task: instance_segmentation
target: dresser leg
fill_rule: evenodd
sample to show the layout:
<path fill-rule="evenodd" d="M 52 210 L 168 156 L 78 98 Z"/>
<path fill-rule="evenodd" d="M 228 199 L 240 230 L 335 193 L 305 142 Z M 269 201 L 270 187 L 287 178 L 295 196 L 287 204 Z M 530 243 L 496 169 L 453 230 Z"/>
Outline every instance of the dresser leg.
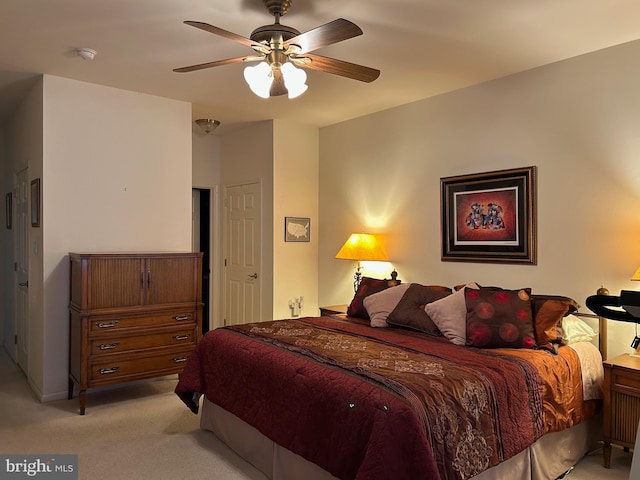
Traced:
<path fill-rule="evenodd" d="M 70 379 L 69 378 L 68 389 L 68 398 L 69 400 L 73 398 L 74 385 L 75 385 L 74 381 Z"/>
<path fill-rule="evenodd" d="M 85 414 L 86 402 L 86 390 L 80 390 L 79 395 L 80 415 L 84 415 Z"/>
<path fill-rule="evenodd" d="M 604 465 L 605 468 L 610 468 L 611 452 L 611 445 L 609 442 L 605 442 L 603 447 Z"/>

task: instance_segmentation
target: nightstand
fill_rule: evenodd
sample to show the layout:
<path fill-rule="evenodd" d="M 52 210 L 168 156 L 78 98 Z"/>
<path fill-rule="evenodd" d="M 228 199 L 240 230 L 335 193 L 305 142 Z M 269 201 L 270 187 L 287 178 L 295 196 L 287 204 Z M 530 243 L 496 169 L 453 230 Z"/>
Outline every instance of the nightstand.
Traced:
<path fill-rule="evenodd" d="M 611 450 L 611 443 L 623 446 L 625 449 L 634 448 L 637 430 L 640 419 L 640 356 L 635 356 L 624 354 L 608 360 L 603 363 L 604 369 L 604 401 L 603 405 L 604 425 L 603 437 L 604 441 L 604 468 L 610 468 Z"/>
<path fill-rule="evenodd" d="M 327 316 L 335 314 L 345 314 L 349 305 L 345 304 L 343 305 L 339 305 L 320 307 L 320 316 Z"/>

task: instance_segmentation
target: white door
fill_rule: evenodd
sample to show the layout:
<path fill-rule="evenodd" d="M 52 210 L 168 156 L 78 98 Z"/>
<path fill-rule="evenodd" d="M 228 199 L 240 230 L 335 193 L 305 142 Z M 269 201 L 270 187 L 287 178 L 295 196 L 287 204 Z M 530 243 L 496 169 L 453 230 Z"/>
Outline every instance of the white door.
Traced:
<path fill-rule="evenodd" d="M 229 325 L 254 322 L 260 321 L 261 278 L 260 265 L 260 217 L 261 213 L 260 186 L 259 182 L 249 184 L 227 187 L 225 202 L 225 258 L 224 262 L 225 284 L 225 293 L 224 324 Z"/>
<path fill-rule="evenodd" d="M 17 363 L 26 374 L 28 370 L 28 353 L 29 339 L 28 316 L 28 249 L 29 205 L 28 171 L 25 169 L 18 173 L 16 180 L 15 196 L 14 249 L 14 287 Z"/>

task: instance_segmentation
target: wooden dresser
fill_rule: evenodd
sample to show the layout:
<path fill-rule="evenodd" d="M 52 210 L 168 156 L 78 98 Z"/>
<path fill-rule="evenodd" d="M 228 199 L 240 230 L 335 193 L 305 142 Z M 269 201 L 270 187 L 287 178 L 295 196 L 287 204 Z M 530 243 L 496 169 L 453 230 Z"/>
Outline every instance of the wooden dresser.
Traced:
<path fill-rule="evenodd" d="M 70 253 L 70 302 L 69 399 L 73 398 L 74 386 L 78 385 L 79 392 L 80 414 L 85 414 L 86 390 L 90 388 L 179 373 L 202 335 L 202 253 Z"/>

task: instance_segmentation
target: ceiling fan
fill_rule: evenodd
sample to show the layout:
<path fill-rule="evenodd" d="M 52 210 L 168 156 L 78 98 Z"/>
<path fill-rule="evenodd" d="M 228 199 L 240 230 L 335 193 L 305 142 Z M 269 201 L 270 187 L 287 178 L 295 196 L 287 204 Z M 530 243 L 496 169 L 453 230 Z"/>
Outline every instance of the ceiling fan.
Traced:
<path fill-rule="evenodd" d="M 303 33 L 294 28 L 280 23 L 280 18 L 286 14 L 293 0 L 263 0 L 266 7 L 275 18 L 275 23 L 256 28 L 247 38 L 203 22 L 185 21 L 186 24 L 240 43 L 253 49 L 257 53 L 250 56 L 242 56 L 174 69 L 174 72 L 185 73 L 240 62 L 262 62 L 256 66 L 245 68 L 245 79 L 254 93 L 265 98 L 287 94 L 292 98 L 306 91 L 306 73 L 296 67 L 326 72 L 365 82 L 371 82 L 378 78 L 380 71 L 375 69 L 332 58 L 324 57 L 309 52 L 364 34 L 362 30 L 352 22 L 341 18 Z"/>

